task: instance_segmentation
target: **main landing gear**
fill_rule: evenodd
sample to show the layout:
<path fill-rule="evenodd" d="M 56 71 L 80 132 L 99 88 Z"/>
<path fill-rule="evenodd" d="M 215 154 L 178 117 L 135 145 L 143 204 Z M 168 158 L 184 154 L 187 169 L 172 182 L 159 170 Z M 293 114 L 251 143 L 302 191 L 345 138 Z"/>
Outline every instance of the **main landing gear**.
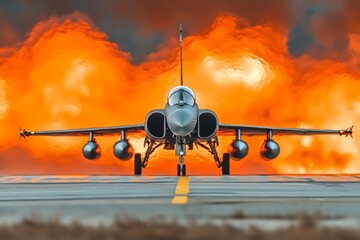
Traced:
<path fill-rule="evenodd" d="M 164 144 L 162 143 L 155 143 L 155 141 L 148 138 L 145 138 L 144 145 L 145 147 L 147 144 L 147 149 L 143 160 L 141 159 L 141 155 L 140 153 L 136 153 L 134 156 L 134 175 L 141 175 L 142 173 L 142 168 L 144 168 L 147 166 L 150 155 L 159 147 Z"/>
<path fill-rule="evenodd" d="M 196 142 L 195 144 L 207 150 L 213 155 L 215 162 L 216 166 L 219 168 L 221 168 L 223 176 L 224 175 L 230 175 L 230 156 L 228 153 L 224 153 L 223 155 L 222 162 L 220 159 L 217 152 L 216 147 L 220 146 L 217 138 L 216 136 L 214 139 L 208 141 L 207 144 L 202 143 L 200 142 Z"/>
<path fill-rule="evenodd" d="M 223 156 L 222 163 L 221 161 L 222 174 L 225 175 L 230 175 L 230 155 L 228 153 L 224 153 Z"/>
<path fill-rule="evenodd" d="M 136 153 L 134 157 L 134 175 L 141 175 L 142 173 L 142 166 L 141 155 L 140 153 Z"/>

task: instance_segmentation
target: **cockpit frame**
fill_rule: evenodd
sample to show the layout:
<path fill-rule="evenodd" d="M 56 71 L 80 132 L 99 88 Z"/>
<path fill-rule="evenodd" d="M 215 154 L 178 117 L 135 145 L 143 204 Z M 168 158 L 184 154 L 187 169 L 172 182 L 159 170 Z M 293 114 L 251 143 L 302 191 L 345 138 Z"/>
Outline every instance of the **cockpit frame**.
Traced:
<path fill-rule="evenodd" d="M 185 86 L 180 86 L 173 88 L 170 92 L 168 96 L 168 104 L 169 106 L 173 106 L 177 104 L 179 105 L 183 105 L 186 104 L 190 106 L 194 106 L 195 102 L 195 95 L 193 91 L 189 88 Z"/>

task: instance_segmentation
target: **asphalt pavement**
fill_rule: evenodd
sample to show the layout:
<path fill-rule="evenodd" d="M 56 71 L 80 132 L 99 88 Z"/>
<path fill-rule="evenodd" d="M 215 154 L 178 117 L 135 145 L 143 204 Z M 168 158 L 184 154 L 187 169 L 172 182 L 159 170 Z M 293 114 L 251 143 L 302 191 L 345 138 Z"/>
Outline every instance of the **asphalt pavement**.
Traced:
<path fill-rule="evenodd" d="M 355 175 L 339 176 L 328 175 L 324 176 L 304 175 L 275 176 L 193 176 L 185 177 L 163 176 L 50 176 L 0 176 L 0 222 L 9 223 L 17 222 L 24 218 L 38 216 L 45 218 L 57 218 L 64 222 L 69 222 L 77 220 L 87 224 L 104 224 L 112 222 L 116 218 L 133 218 L 147 220 L 157 218 L 170 219 L 185 223 L 195 221 L 220 221 L 229 220 L 233 223 L 240 224 L 255 224 L 267 228 L 276 225 L 286 225 L 292 222 L 285 219 L 295 215 L 304 214 L 322 216 L 325 224 L 331 224 L 355 227 L 360 227 L 360 176 Z"/>

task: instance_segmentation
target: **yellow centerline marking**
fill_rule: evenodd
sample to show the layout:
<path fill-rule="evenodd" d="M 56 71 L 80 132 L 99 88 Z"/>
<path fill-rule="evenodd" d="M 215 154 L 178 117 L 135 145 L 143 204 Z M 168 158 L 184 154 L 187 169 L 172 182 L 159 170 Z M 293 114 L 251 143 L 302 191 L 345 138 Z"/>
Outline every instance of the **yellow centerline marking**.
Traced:
<path fill-rule="evenodd" d="M 180 176 L 178 180 L 177 185 L 175 190 L 175 194 L 173 200 L 172 198 L 172 203 L 175 204 L 186 204 L 188 200 L 187 195 L 189 192 L 189 180 L 187 176 Z"/>
<path fill-rule="evenodd" d="M 178 180 L 175 192 L 175 195 L 184 195 L 188 194 L 189 190 L 189 181 L 187 176 L 180 176 Z"/>

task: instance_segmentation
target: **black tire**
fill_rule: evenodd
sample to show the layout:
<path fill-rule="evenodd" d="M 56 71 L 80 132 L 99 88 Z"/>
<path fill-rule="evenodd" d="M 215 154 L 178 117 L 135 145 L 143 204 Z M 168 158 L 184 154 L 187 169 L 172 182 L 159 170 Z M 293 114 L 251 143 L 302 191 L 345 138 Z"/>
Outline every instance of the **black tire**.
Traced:
<path fill-rule="evenodd" d="M 230 175 L 230 155 L 228 153 L 224 153 L 226 154 L 223 154 L 222 165 L 222 174 L 225 175 Z"/>
<path fill-rule="evenodd" d="M 181 173 L 182 171 L 182 176 L 186 176 L 186 166 L 184 163 L 183 166 Z"/>
<path fill-rule="evenodd" d="M 180 164 L 177 164 L 177 176 L 180 176 L 181 172 L 181 169 Z"/>
<path fill-rule="evenodd" d="M 141 175 L 142 173 L 141 155 L 140 153 L 136 153 L 134 157 L 134 175 Z"/>

